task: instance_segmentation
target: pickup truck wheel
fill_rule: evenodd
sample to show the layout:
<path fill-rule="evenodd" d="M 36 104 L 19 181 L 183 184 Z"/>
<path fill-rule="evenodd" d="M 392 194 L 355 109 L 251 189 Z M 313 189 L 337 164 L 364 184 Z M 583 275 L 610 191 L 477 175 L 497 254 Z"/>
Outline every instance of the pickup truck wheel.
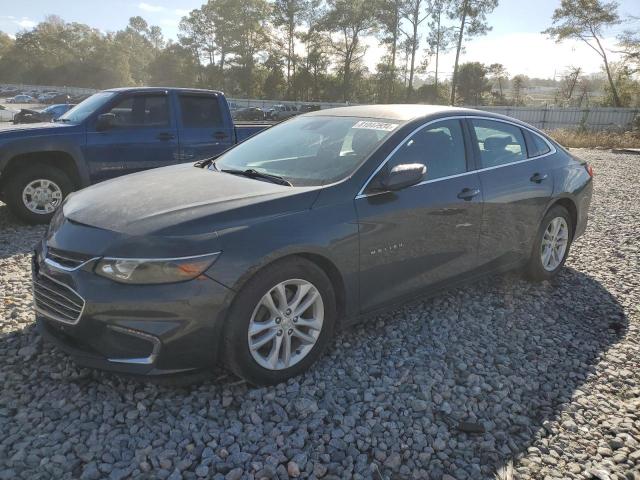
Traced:
<path fill-rule="evenodd" d="M 64 199 L 73 189 L 73 184 L 64 171 L 48 165 L 34 165 L 26 169 L 15 173 L 8 181 L 6 188 L 6 199 L 8 207 L 15 216 L 24 221 L 31 224 L 47 224 L 51 219 L 55 211 L 61 204 Z"/>

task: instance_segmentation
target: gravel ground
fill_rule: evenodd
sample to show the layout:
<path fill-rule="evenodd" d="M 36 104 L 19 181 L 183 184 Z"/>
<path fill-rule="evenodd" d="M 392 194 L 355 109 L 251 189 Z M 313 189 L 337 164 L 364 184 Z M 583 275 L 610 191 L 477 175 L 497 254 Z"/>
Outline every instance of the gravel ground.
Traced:
<path fill-rule="evenodd" d="M 501 276 L 413 303 L 340 333 L 325 357 L 309 373 L 276 387 L 255 389 L 226 375 L 184 388 L 155 385 L 76 367 L 68 357 L 43 344 L 34 329 L 30 290 L 29 251 L 43 229 L 16 225 L 0 204 L 0 399 L 0 479 L 26 478 L 172 478 L 425 478 L 436 479 L 523 478 L 536 479 L 559 478 L 640 479 L 640 203 L 636 195 L 640 179 L 640 156 L 594 151 L 578 152 L 595 166 L 597 185 L 587 234 L 575 243 L 566 268 L 554 282 L 532 285 L 513 275 Z"/>

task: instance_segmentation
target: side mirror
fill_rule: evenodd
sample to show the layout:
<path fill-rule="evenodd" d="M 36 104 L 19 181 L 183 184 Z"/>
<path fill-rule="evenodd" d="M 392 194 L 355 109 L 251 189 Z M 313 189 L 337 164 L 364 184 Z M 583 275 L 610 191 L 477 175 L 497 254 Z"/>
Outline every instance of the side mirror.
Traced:
<path fill-rule="evenodd" d="M 376 183 L 376 190 L 389 191 L 397 191 L 416 184 L 422 181 L 426 174 L 427 168 L 424 164 L 416 163 L 411 164 L 401 164 L 394 167 Z"/>
<path fill-rule="evenodd" d="M 111 113 L 105 113 L 98 116 L 96 124 L 96 131 L 104 131 L 112 128 L 115 122 L 115 114 Z"/>

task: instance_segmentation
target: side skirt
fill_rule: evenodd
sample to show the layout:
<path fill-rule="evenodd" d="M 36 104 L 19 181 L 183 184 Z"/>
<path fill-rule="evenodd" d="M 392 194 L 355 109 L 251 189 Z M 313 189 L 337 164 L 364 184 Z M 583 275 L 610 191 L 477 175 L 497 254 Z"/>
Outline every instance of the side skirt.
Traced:
<path fill-rule="evenodd" d="M 469 284 L 490 276 L 504 273 L 522 268 L 527 264 L 520 259 L 519 261 L 500 265 L 487 270 L 482 270 L 468 276 L 459 276 L 452 280 L 448 280 L 419 290 L 414 293 L 402 296 L 392 302 L 344 319 L 340 324 L 343 328 L 347 328 L 362 322 L 382 313 L 388 312 L 417 299 L 429 299 L 445 291 L 464 285 Z"/>

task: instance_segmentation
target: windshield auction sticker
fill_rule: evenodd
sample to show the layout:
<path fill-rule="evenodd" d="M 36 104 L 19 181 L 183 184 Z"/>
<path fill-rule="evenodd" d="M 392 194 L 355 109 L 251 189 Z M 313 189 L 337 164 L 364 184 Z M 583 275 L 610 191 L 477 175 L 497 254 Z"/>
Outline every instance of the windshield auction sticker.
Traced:
<path fill-rule="evenodd" d="M 385 131 L 393 131 L 397 126 L 397 124 L 381 122 L 365 121 L 359 121 L 351 128 L 358 129 L 365 129 Z"/>

